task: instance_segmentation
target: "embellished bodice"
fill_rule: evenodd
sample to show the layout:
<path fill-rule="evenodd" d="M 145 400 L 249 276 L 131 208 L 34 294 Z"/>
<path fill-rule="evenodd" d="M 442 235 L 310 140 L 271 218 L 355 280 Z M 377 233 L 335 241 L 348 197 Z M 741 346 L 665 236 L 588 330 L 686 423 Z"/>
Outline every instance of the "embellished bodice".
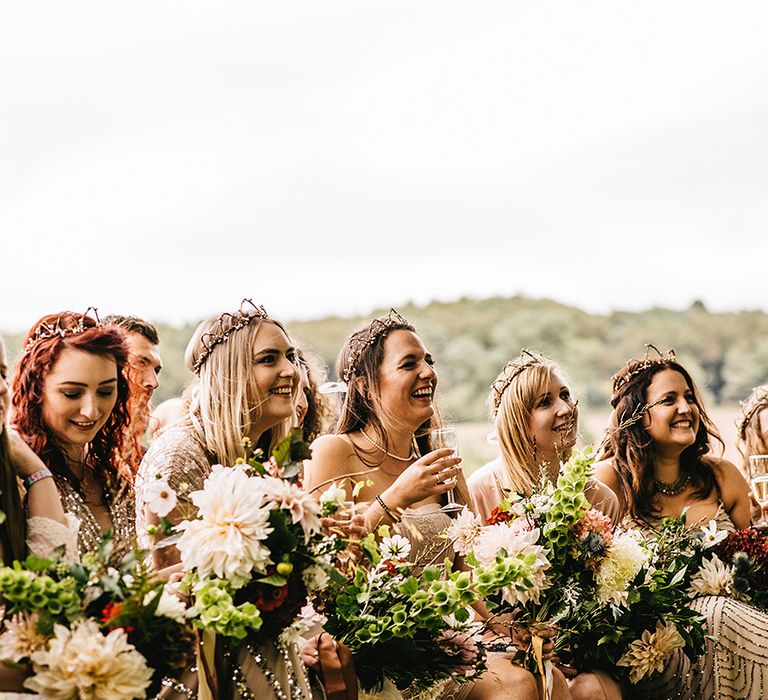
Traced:
<path fill-rule="evenodd" d="M 413 562 L 420 568 L 432 564 L 441 564 L 446 557 L 453 559 L 453 549 L 450 541 L 442 535 L 451 523 L 451 519 L 448 514 L 441 512 L 439 503 L 431 503 L 417 508 L 408 508 L 403 512 L 401 521 L 395 528 L 397 532 L 410 540 L 411 544 L 411 551 L 408 559 Z"/>
<path fill-rule="evenodd" d="M 137 474 L 135 488 L 136 528 L 140 545 L 144 547 L 151 547 L 151 541 L 146 533 L 147 529 L 145 491 L 145 483 L 159 474 L 182 499 L 193 491 L 202 489 L 205 481 L 211 471 L 212 462 L 190 423 L 187 422 L 170 428 L 161 434 L 152 444 L 144 456 Z"/>
<path fill-rule="evenodd" d="M 63 477 L 53 476 L 60 495 L 64 511 L 76 517 L 80 523 L 77 545 L 79 557 L 98 548 L 103 534 L 97 521 L 81 494 Z M 135 528 L 134 501 L 132 491 L 126 487 L 113 499 L 105 498 L 113 532 L 113 548 L 109 563 L 116 565 L 132 549 L 136 532 Z"/>
<path fill-rule="evenodd" d="M 687 523 L 690 527 L 695 528 L 708 525 L 709 520 L 715 520 L 718 530 L 722 530 L 728 532 L 734 532 L 736 529 L 731 519 L 722 502 L 718 500 L 718 507 L 713 517 L 705 521 L 703 520 Z M 623 526 L 637 529 L 651 536 L 654 535 L 660 526 L 662 518 L 655 518 L 648 522 L 641 522 L 627 515 L 622 522 Z"/>

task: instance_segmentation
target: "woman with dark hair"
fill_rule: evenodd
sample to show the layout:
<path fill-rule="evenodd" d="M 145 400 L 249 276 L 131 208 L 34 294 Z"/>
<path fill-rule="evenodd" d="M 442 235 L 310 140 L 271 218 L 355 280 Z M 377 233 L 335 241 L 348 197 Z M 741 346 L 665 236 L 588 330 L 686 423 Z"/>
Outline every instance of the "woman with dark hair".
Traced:
<path fill-rule="evenodd" d="M 122 332 L 113 327 L 105 327 L 89 315 L 63 312 L 44 316 L 27 334 L 22 353 L 16 364 L 13 381 L 13 426 L 51 472 L 66 511 L 80 520 L 78 547 L 80 555 L 95 549 L 106 531 L 113 530 L 112 562 L 117 562 L 134 546 L 134 508 L 130 476 L 117 471 L 129 422 L 129 389 L 122 371 L 128 357 Z"/>
<path fill-rule="evenodd" d="M 596 475 L 616 492 L 628 521 L 651 536 L 662 518 L 686 515 L 686 522 L 694 528 L 715 520 L 719 529 L 748 528 L 750 523 L 749 487 L 733 463 L 710 454 L 710 438 L 721 441 L 703 406 L 699 392 L 691 376 L 671 352 L 667 355 L 631 360 L 613 378 L 612 417 L 603 461 L 596 466 Z M 683 653 L 676 652 L 661 675 L 643 685 L 642 692 L 655 692 L 658 697 L 677 698 L 760 699 L 768 686 L 768 616 L 748 605 L 720 595 L 696 598 L 691 605 L 706 617 L 709 635 L 706 653 L 696 664 L 691 664 Z"/>
<path fill-rule="evenodd" d="M 334 481 L 344 486 L 349 499 L 360 503 L 368 530 L 375 531 L 380 523 L 386 523 L 411 540 L 412 548 L 409 558 L 420 566 L 438 562 L 453 556 L 451 545 L 441 534 L 451 523 L 451 516 L 441 511 L 450 490 L 455 489 L 457 502 L 468 503 L 468 494 L 458 458 L 448 449 L 433 450 L 429 432 L 441 424 L 434 405 L 437 376 L 432 357 L 412 325 L 393 310 L 387 317 L 375 319 L 349 337 L 337 360 L 336 374 L 346 383 L 347 390 L 335 434 L 318 438 L 313 445 L 312 459 L 305 463 L 305 486 L 318 491 Z M 488 670 L 479 681 L 458 687 L 451 684 L 441 690 L 442 698 L 538 698 L 535 677 L 505 656 L 493 655 Z M 556 697 L 568 697 L 562 676 L 558 674 Z M 362 486 L 358 492 L 353 488 L 358 481 Z"/>
<path fill-rule="evenodd" d="M 296 417 L 297 425 L 302 428 L 304 442 L 310 443 L 332 427 L 333 410 L 327 396 L 319 392 L 319 386 L 326 380 L 326 369 L 321 358 L 307 349 L 297 347 L 297 365 L 300 381 L 296 405 Z"/>

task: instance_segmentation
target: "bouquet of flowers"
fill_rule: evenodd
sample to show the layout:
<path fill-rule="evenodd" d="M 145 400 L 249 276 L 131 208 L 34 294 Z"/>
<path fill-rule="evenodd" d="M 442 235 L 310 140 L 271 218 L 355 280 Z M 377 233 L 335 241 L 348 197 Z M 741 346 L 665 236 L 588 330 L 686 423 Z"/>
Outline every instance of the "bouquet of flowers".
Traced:
<path fill-rule="evenodd" d="M 25 686 L 46 698 L 64 700 L 88 697 L 120 700 L 153 697 L 160 691 L 166 678 L 172 678 L 188 667 L 194 644 L 194 634 L 185 620 L 185 605 L 165 589 L 164 583 L 155 579 L 143 562 L 141 552 L 130 553 L 122 560 L 119 571 L 108 566 L 112 542 L 109 534 L 104 538 L 98 551 L 86 556 L 81 564 L 65 564 L 33 557 L 0 569 L 0 594 L 5 602 L 5 617 L 0 635 L 0 661 L 30 666 L 32 676 L 25 681 Z"/>
<path fill-rule="evenodd" d="M 601 667 L 617 676 L 627 673 L 617 665 L 634 641 L 658 631 L 658 623 L 674 638 L 674 643 L 658 644 L 662 661 L 676 648 L 683 647 L 693 655 L 703 646 L 703 634 L 696 613 L 685 608 L 686 600 L 678 581 L 653 579 L 651 557 L 638 531 L 615 531 L 609 518 L 591 507 L 584 492 L 592 472 L 593 456 L 589 453 L 575 453 L 562 466 L 555 486 L 545 480 L 529 498 L 512 494 L 493 511 L 486 526 L 482 526 L 467 513 L 448 531 L 457 552 L 463 554 L 472 568 L 474 589 L 485 598 L 488 608 L 498 615 L 507 615 L 532 633 L 531 649 L 517 652 L 520 661 L 533 671 L 543 674 L 541 628 L 559 628 L 555 647 L 562 659 L 568 656 L 581 668 Z M 630 619 L 623 617 L 633 609 L 638 613 Z M 648 605 L 635 609 L 641 599 Z"/>
<path fill-rule="evenodd" d="M 365 692 L 377 692 L 390 682 L 399 690 L 408 689 L 412 698 L 444 681 L 468 682 L 478 677 L 485 667 L 485 650 L 481 641 L 484 625 L 473 621 L 467 608 L 477 600 L 469 572 L 453 571 L 448 561 L 442 566 L 426 566 L 420 572 L 406 559 L 411 549 L 411 541 L 399 534 L 390 535 L 387 525 L 378 530 L 379 542 L 372 533 L 360 543 L 363 558 L 352 564 L 352 575 L 340 585 L 333 585 L 314 606 L 327 617 L 324 628 L 337 640 L 350 647 L 360 685 Z"/>
<path fill-rule="evenodd" d="M 299 430 L 295 430 L 277 447 L 270 460 L 262 461 L 260 452 L 251 452 L 248 439 L 243 440 L 248 456 L 231 467 L 216 464 L 200 490 L 186 494 L 185 499 L 190 505 L 189 517 L 174 527 L 165 517 L 174 507 L 181 510 L 178 497 L 160 475 L 149 489 L 168 495 L 147 503 L 161 517 L 158 529 L 170 536 L 160 544 L 176 544 L 185 574 L 181 587 L 193 600 L 186 617 L 199 629 L 214 632 L 234 645 L 244 645 L 252 649 L 266 640 L 276 639 L 291 627 L 306 602 L 309 591 L 325 586 L 332 571 L 330 557 L 342 544 L 337 538 L 322 535 L 320 518 L 324 509 L 297 483 L 302 461 L 310 455 Z"/>
<path fill-rule="evenodd" d="M 695 539 L 693 547 L 700 541 L 700 560 L 697 567 L 688 567 L 693 572 L 690 578 L 689 594 L 692 598 L 708 595 L 724 595 L 748 603 L 764 610 L 768 609 L 768 536 L 754 529 L 747 529 L 728 532 L 717 529 L 716 521 L 712 520 L 707 528 L 701 528 L 701 535 Z"/>
<path fill-rule="evenodd" d="M 557 643 L 567 649 L 577 667 L 602 669 L 619 680 L 627 680 L 632 684 L 663 670 L 666 660 L 679 648 L 693 660 L 704 652 L 705 634 L 700 615 L 689 607 L 690 597 L 686 576 L 689 563 L 701 548 L 703 538 L 692 533 L 684 524 L 684 519 L 665 519 L 655 539 L 647 542 L 640 540 L 637 533 L 629 531 L 614 535 L 614 544 L 624 538 L 624 546 L 612 547 L 600 568 L 598 594 L 595 599 L 583 598 L 561 619 L 562 631 Z M 629 562 L 635 557 L 630 553 L 636 546 L 643 552 L 636 557 L 645 561 L 639 566 L 622 566 L 622 560 Z M 611 581 L 620 581 L 619 591 Z M 628 538 L 635 541 L 627 548 Z"/>

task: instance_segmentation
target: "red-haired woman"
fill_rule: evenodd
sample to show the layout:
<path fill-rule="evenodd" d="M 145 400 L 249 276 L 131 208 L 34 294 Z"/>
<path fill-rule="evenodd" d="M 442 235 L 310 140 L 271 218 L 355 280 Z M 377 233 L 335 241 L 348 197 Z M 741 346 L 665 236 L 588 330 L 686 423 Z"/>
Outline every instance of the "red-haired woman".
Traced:
<path fill-rule="evenodd" d="M 0 524 L 0 561 L 8 566 L 15 560 L 23 560 L 28 553 L 47 558 L 55 548 L 63 545 L 65 549 L 65 558 L 71 560 L 76 558 L 75 530 L 68 527 L 59 497 L 49 471 L 41 461 L 16 433 L 7 430 L 5 425 L 10 403 L 7 362 L 4 344 L 0 338 L 0 508 L 7 518 Z M 10 691 L 24 692 L 23 683 L 25 676 L 22 668 L 12 668 L 0 662 L 0 694 L 4 698 L 18 697 Z M 26 493 L 26 513 L 19 488 L 19 479 L 23 480 Z M 18 696 L 28 698 L 33 697 L 27 694 Z"/>
<path fill-rule="evenodd" d="M 119 473 L 124 437 L 130 422 L 128 385 L 122 371 L 127 361 L 128 353 L 122 331 L 114 327 L 103 326 L 89 315 L 63 312 L 44 316 L 27 334 L 22 354 L 16 364 L 13 381 L 12 424 L 26 442 L 52 472 L 65 510 L 79 519 L 78 551 L 81 555 L 96 548 L 102 535 L 111 529 L 114 535 L 112 561 L 117 562 L 132 547 L 135 530 L 134 502 L 129 474 Z"/>

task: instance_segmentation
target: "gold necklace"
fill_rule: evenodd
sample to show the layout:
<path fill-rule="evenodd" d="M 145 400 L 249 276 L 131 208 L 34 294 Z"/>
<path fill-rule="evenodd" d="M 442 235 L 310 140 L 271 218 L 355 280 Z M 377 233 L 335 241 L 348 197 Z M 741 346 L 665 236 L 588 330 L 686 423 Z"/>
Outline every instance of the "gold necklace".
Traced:
<path fill-rule="evenodd" d="M 371 445 L 391 458 L 403 462 L 410 462 L 413 460 L 418 459 L 419 455 L 418 452 L 413 444 L 411 446 L 411 452 L 409 456 L 404 458 L 392 453 L 391 453 L 378 444 L 365 433 L 365 431 L 361 431 L 361 433 Z"/>

